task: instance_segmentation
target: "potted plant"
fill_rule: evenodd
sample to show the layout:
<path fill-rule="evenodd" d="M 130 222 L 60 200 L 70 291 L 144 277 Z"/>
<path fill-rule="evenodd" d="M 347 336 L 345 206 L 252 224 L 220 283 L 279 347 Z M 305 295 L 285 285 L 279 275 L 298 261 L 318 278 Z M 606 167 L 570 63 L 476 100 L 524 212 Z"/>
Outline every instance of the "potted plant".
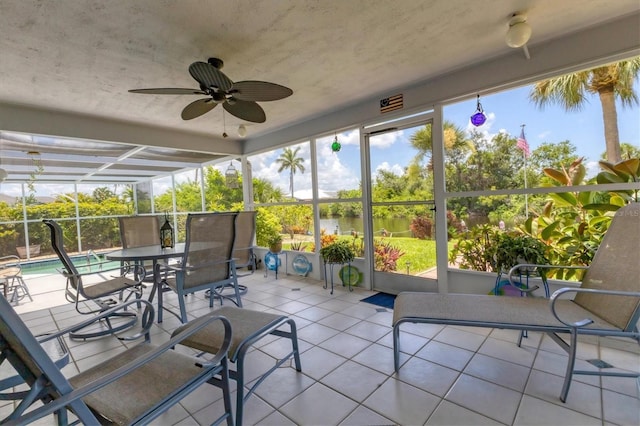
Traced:
<path fill-rule="evenodd" d="M 282 235 L 278 234 L 272 234 L 272 235 L 268 237 L 267 244 L 268 242 L 269 251 L 273 253 L 278 253 L 282 251 Z"/>
<path fill-rule="evenodd" d="M 497 240 L 494 249 L 493 257 L 495 264 L 495 270 L 506 272 L 516 265 L 525 263 L 530 264 L 548 264 L 549 262 L 546 255 L 547 247 L 543 242 L 531 236 L 524 234 L 498 233 L 496 236 Z"/>
<path fill-rule="evenodd" d="M 496 236 L 496 242 L 493 248 L 494 269 L 498 274 L 493 294 L 508 294 L 508 288 L 513 288 L 507 285 L 510 284 L 509 277 L 503 280 L 502 275 L 507 273 L 515 266 L 519 264 L 535 264 L 542 265 L 550 263 L 546 255 L 547 247 L 543 242 L 529 235 L 500 232 Z M 525 289 L 529 288 L 528 281 L 531 276 L 541 276 L 545 289 L 545 294 L 548 294 L 545 270 L 534 267 L 525 267 L 518 270 L 520 277 L 512 283 L 521 289 Z M 516 295 L 520 295 L 517 289 L 511 291 Z"/>
<path fill-rule="evenodd" d="M 320 254 L 324 260 L 325 263 L 341 263 L 339 264 L 349 263 L 354 260 L 355 254 L 349 242 L 345 240 L 340 240 L 325 246 L 320 249 Z"/>

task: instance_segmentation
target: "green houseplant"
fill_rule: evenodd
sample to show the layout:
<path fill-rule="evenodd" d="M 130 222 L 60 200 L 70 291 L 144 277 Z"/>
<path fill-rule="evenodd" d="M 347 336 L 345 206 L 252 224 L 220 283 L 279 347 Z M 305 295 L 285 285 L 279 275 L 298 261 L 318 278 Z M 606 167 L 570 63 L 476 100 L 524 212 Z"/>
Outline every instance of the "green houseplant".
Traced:
<path fill-rule="evenodd" d="M 521 263 L 536 264 L 548 264 L 547 251 L 547 246 L 540 240 L 529 235 L 517 233 L 498 233 L 496 236 L 497 240 L 493 246 L 493 259 L 495 263 L 494 268 L 497 271 L 508 271 L 514 266 Z"/>
<path fill-rule="evenodd" d="M 320 249 L 320 254 L 324 260 L 325 263 L 348 263 L 354 260 L 355 254 L 350 243 L 345 240 L 340 240 L 325 246 Z"/>
<path fill-rule="evenodd" d="M 278 234 L 273 234 L 269 236 L 267 241 L 269 249 L 272 253 L 278 253 L 283 250 L 282 249 L 282 239 L 283 241 L 282 235 Z"/>

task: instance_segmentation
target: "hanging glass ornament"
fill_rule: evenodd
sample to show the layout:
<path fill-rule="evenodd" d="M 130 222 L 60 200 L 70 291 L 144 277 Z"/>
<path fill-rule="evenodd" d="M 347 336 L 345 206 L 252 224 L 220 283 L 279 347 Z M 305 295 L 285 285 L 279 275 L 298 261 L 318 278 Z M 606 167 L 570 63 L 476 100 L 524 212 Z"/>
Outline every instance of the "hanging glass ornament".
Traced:
<path fill-rule="evenodd" d="M 332 151 L 335 153 L 335 152 L 339 152 L 341 148 L 341 145 L 338 140 L 337 135 L 336 135 L 333 142 L 331 146 Z"/>
<path fill-rule="evenodd" d="M 476 113 L 473 114 L 470 119 L 472 124 L 477 127 L 483 125 L 486 121 L 486 116 L 484 115 L 482 106 L 480 102 L 480 97 L 481 96 L 477 95 L 477 106 Z"/>

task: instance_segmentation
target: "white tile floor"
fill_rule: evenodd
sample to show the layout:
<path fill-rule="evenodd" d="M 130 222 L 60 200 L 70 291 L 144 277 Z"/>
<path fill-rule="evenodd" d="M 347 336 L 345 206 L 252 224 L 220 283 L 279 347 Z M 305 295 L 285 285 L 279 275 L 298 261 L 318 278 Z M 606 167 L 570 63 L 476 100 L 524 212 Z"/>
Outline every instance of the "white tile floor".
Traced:
<path fill-rule="evenodd" d="M 359 301 L 374 292 L 357 289 L 351 293 L 339 286 L 332 296 L 318 281 L 290 276 L 264 278 L 260 272 L 240 279 L 250 289 L 243 299 L 245 308 L 286 314 L 295 319 L 298 328 L 303 372 L 299 373 L 288 364 L 276 371 L 257 390 L 245 405 L 245 424 L 276 425 L 483 425 L 488 424 L 525 425 L 640 425 L 640 404 L 638 386 L 633 379 L 575 376 L 566 405 L 559 400 L 566 359 L 561 349 L 548 337 L 533 332 L 520 348 L 516 345 L 517 333 L 503 330 L 418 324 L 404 326 L 401 341 L 403 367 L 394 375 L 391 328 L 392 311 Z M 44 305 L 58 302 L 60 296 L 48 281 L 46 291 L 33 291 L 35 302 L 24 302 L 17 308 L 34 334 L 51 331 L 73 323 L 79 319 L 71 304 L 42 309 Z M 154 423 L 164 425 L 184 425 L 207 424 L 221 412 L 221 392 L 205 384 Z M 622 369 L 638 371 L 640 367 L 639 345 L 594 341 L 580 345 L 580 364 L 593 368 L 584 359 L 602 358 Z M 122 342 L 110 337 L 90 342 L 69 342 L 73 361 L 62 371 L 69 376 L 126 348 Z M 266 338 L 249 356 L 249 381 L 253 380 L 286 350 L 281 340 Z M 179 323 L 171 314 L 165 314 L 165 321 L 153 329 L 152 342 L 163 342 Z M 194 317 L 209 311 L 208 302 L 199 294 L 188 298 L 189 311 Z M 175 295 L 166 293 L 167 302 L 175 308 Z M 0 415 L 10 411 L 11 404 L 0 405 Z"/>

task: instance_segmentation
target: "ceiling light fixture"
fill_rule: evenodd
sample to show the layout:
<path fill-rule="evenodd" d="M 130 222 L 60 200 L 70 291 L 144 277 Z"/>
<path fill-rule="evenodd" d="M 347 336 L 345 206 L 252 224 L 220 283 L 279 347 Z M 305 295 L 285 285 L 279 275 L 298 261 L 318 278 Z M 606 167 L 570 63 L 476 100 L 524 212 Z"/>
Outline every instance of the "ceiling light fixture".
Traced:
<path fill-rule="evenodd" d="M 506 36 L 506 43 L 509 47 L 516 48 L 523 48 L 526 58 L 530 58 L 527 46 L 526 45 L 530 38 L 532 33 L 531 26 L 527 23 L 527 19 L 526 15 L 515 12 L 508 22 L 509 27 Z"/>
<path fill-rule="evenodd" d="M 247 129 L 245 125 L 244 124 L 240 124 L 238 128 L 238 134 L 239 136 L 244 138 L 247 134 Z"/>

